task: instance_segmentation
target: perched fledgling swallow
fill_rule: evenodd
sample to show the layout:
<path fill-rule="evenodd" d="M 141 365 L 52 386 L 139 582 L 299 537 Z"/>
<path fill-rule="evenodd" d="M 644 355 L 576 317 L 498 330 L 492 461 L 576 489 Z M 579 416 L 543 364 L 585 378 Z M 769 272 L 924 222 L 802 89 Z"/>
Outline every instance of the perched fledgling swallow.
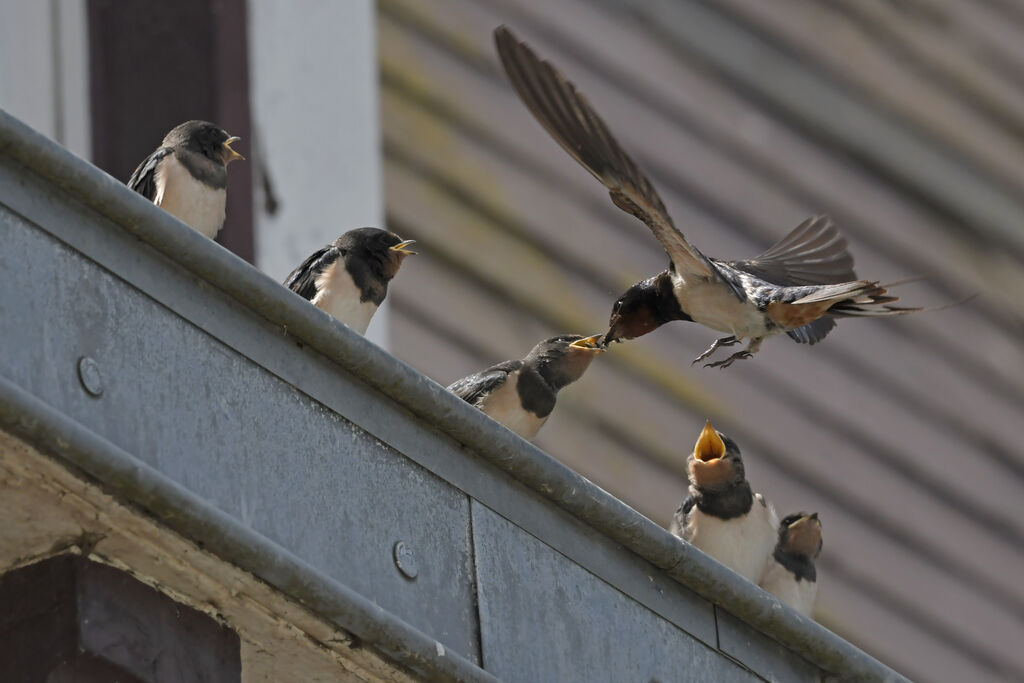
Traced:
<path fill-rule="evenodd" d="M 815 562 L 822 548 L 822 529 L 817 513 L 808 515 L 802 512 L 786 516 L 779 524 L 777 543 L 760 584 L 762 588 L 778 597 L 780 601 L 806 616 L 812 613 L 817 593 Z"/>
<path fill-rule="evenodd" d="M 739 359 L 752 357 L 766 337 L 785 332 L 797 342 L 812 344 L 822 339 L 835 325 L 834 318 L 901 315 L 921 310 L 887 305 L 895 300 L 879 282 L 856 279 L 845 242 L 829 218 L 821 216 L 810 218 L 757 258 L 744 261 L 725 261 L 707 257 L 689 243 L 676 227 L 651 182 L 620 146 L 585 98 L 553 65 L 541 60 L 504 25 L 495 30 L 496 47 L 509 80 L 528 109 L 555 140 L 607 188 L 614 205 L 645 222 L 667 252 L 671 262 L 668 270 L 634 285 L 615 303 L 604 343 L 639 337 L 672 320 L 694 321 L 730 335 L 717 340 L 693 362 L 705 359 L 718 348 L 750 339 L 746 349 L 709 365 L 724 368 Z"/>
<path fill-rule="evenodd" d="M 554 408 L 558 391 L 580 378 L 596 356 L 605 350 L 599 342 L 601 336 L 560 335 L 540 342 L 522 360 L 509 360 L 454 382 L 447 389 L 527 440 L 535 436 Z"/>
<path fill-rule="evenodd" d="M 689 495 L 675 513 L 670 529 L 671 533 L 688 542 L 752 582 L 758 582 L 762 577 L 776 542 L 778 520 L 774 510 L 761 495 L 753 493 L 745 475 L 739 447 L 732 439 L 716 431 L 708 421 L 702 431 L 688 460 Z"/>
<path fill-rule="evenodd" d="M 375 228 L 360 228 L 346 232 L 332 243 L 313 253 L 287 277 L 283 284 L 357 332 L 364 334 L 374 314 L 387 295 L 388 285 L 399 269 L 405 257 L 417 253 L 406 248 L 415 240 L 404 240 L 389 231 Z"/>
<path fill-rule="evenodd" d="M 241 138 L 231 136 L 213 124 L 204 121 L 192 120 L 179 125 L 167 133 L 158 149 L 145 158 L 135 170 L 127 183 L 129 187 L 207 237 L 214 238 L 223 225 L 225 218 L 227 167 L 232 160 L 244 160 L 243 156 L 231 148 L 231 144 Z"/>

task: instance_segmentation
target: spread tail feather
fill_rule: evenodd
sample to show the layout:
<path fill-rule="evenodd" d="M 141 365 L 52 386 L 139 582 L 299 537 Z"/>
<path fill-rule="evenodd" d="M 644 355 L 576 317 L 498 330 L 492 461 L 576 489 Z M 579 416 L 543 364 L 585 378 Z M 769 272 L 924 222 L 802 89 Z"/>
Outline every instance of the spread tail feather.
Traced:
<path fill-rule="evenodd" d="M 877 317 L 903 315 L 924 310 L 919 307 L 891 306 L 892 302 L 898 301 L 898 297 L 890 295 L 887 289 L 876 281 L 861 280 L 833 285 L 826 285 L 792 303 L 794 305 L 800 305 L 833 301 L 827 312 L 832 317 Z"/>
<path fill-rule="evenodd" d="M 859 280 L 835 284 L 819 286 L 812 292 L 794 301 L 788 302 L 794 305 L 800 305 L 832 301 L 854 300 L 858 301 L 872 297 L 884 297 L 886 290 L 876 281 Z M 887 297 L 886 301 L 894 301 L 894 297 Z"/>

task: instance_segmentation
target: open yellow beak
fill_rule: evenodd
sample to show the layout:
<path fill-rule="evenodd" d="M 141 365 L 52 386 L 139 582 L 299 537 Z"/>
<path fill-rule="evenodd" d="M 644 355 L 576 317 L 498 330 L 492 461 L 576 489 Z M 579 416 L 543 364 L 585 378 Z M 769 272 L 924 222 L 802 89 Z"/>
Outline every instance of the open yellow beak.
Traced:
<path fill-rule="evenodd" d="M 599 334 L 577 340 L 573 342 L 569 345 L 569 348 L 589 351 L 597 353 L 601 353 L 606 350 L 600 342 L 600 341 L 604 334 Z"/>
<path fill-rule="evenodd" d="M 245 160 L 245 157 L 231 148 L 231 144 L 240 140 L 241 138 L 237 136 L 231 136 L 223 143 L 223 147 L 228 151 L 229 155 L 225 163 L 226 164 L 234 160 Z"/>
<path fill-rule="evenodd" d="M 396 251 L 408 255 L 414 255 L 418 253 L 405 248 L 409 245 L 415 243 L 415 240 L 406 240 L 389 248 L 392 251 Z"/>
<path fill-rule="evenodd" d="M 818 521 L 818 513 L 814 513 L 809 515 L 803 515 L 789 524 L 788 527 L 792 529 L 796 528 L 811 520 Z"/>
<path fill-rule="evenodd" d="M 709 420 L 706 423 L 694 447 L 694 455 L 696 459 L 704 462 L 720 458 L 725 455 L 726 449 L 724 442 L 712 426 Z"/>

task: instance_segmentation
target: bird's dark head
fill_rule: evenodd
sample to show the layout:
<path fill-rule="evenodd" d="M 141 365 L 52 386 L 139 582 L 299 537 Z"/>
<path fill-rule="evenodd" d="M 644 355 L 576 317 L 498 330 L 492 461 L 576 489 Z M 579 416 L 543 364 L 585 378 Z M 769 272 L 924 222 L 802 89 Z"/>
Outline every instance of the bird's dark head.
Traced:
<path fill-rule="evenodd" d="M 704 491 L 718 491 L 727 489 L 745 481 L 745 471 L 738 445 L 729 437 L 715 430 L 709 421 L 707 421 L 694 447 L 693 452 L 688 460 L 688 472 L 691 483 Z"/>
<path fill-rule="evenodd" d="M 375 278 L 387 282 L 395 276 L 406 256 L 417 253 L 407 249 L 415 240 L 403 240 L 395 234 L 387 230 L 366 227 L 348 231 L 337 240 L 336 244 L 344 255 L 351 271 L 357 263 L 362 267 L 366 267 Z"/>
<path fill-rule="evenodd" d="M 233 160 L 244 160 L 243 156 L 231 148 L 231 144 L 241 139 L 231 136 L 223 130 L 211 123 L 197 120 L 192 120 L 179 125 L 170 131 L 163 140 L 163 146 L 174 148 L 182 147 L 189 151 L 197 153 L 215 162 L 226 166 Z"/>
<path fill-rule="evenodd" d="M 600 341 L 601 335 L 585 337 L 578 335 L 560 335 L 545 340 L 537 344 L 526 357 L 527 364 L 533 365 L 549 385 L 557 391 L 580 378 L 596 356 L 605 350 Z"/>
<path fill-rule="evenodd" d="M 804 557 L 811 560 L 816 559 L 821 552 L 822 544 L 822 527 L 817 513 L 808 514 L 802 512 L 789 515 L 780 521 L 777 549 L 786 554 L 797 557 Z"/>
<path fill-rule="evenodd" d="M 635 338 L 646 334 L 666 323 L 677 320 L 689 321 L 691 319 L 681 308 L 674 294 L 672 281 L 668 270 L 657 275 L 636 283 L 619 298 L 614 305 L 609 324 L 609 329 L 603 339 L 605 344 Z"/>

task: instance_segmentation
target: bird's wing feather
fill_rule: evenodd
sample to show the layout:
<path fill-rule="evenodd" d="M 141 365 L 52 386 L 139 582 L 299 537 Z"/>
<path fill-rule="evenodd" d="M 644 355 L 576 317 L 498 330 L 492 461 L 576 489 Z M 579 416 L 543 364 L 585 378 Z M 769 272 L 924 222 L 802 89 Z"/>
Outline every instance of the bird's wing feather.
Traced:
<path fill-rule="evenodd" d="M 859 299 L 863 297 L 872 297 L 872 301 L 881 302 L 880 297 L 884 297 L 886 301 L 892 301 L 896 298 L 885 296 L 886 290 L 880 286 L 878 282 L 865 280 L 856 280 L 841 283 L 807 287 L 783 288 L 783 295 L 780 300 L 784 303 L 796 306 L 827 302 L 837 302 L 847 298 L 854 299 Z"/>
<path fill-rule="evenodd" d="M 753 259 L 729 262 L 732 267 L 748 272 L 770 283 L 783 286 L 834 284 L 856 280 L 853 258 L 847 250 L 847 243 L 832 220 L 827 216 L 814 216 L 804 221 L 769 249 Z"/>
<path fill-rule="evenodd" d="M 670 257 L 678 273 L 684 277 L 688 274 L 717 279 L 717 272 L 702 253 L 689 243 L 675 226 L 656 190 L 645 175 L 616 141 L 601 118 L 592 108 L 584 95 L 549 62 L 540 60 L 528 46 L 518 40 L 507 27 L 501 26 L 495 32 L 497 51 L 510 81 L 524 103 L 550 135 L 572 156 L 606 186 L 615 205 L 643 221 L 652 231 Z"/>
<path fill-rule="evenodd" d="M 834 319 L 830 317 L 822 317 L 804 326 L 791 330 L 787 331 L 787 335 L 797 342 L 812 345 L 820 341 L 834 328 L 836 324 Z"/>
<path fill-rule="evenodd" d="M 290 273 L 283 285 L 308 300 L 312 300 L 317 295 L 316 283 L 317 279 L 324 270 L 340 258 L 341 254 L 340 250 L 333 245 L 328 245 L 309 256 L 306 260 Z"/>
<path fill-rule="evenodd" d="M 496 365 L 456 381 L 449 386 L 448 390 L 468 403 L 474 405 L 487 394 L 501 386 L 508 378 L 509 374 L 521 368 L 524 364 L 522 360 L 510 360 Z"/>
<path fill-rule="evenodd" d="M 695 500 L 692 496 L 688 496 L 679 507 L 674 514 L 669 530 L 674 535 L 681 538 L 685 538 L 687 534 L 688 517 L 695 504 Z"/>
<path fill-rule="evenodd" d="M 156 196 L 156 169 L 159 162 L 172 153 L 171 148 L 161 147 L 145 158 L 133 172 L 127 183 L 128 187 L 152 202 Z"/>

